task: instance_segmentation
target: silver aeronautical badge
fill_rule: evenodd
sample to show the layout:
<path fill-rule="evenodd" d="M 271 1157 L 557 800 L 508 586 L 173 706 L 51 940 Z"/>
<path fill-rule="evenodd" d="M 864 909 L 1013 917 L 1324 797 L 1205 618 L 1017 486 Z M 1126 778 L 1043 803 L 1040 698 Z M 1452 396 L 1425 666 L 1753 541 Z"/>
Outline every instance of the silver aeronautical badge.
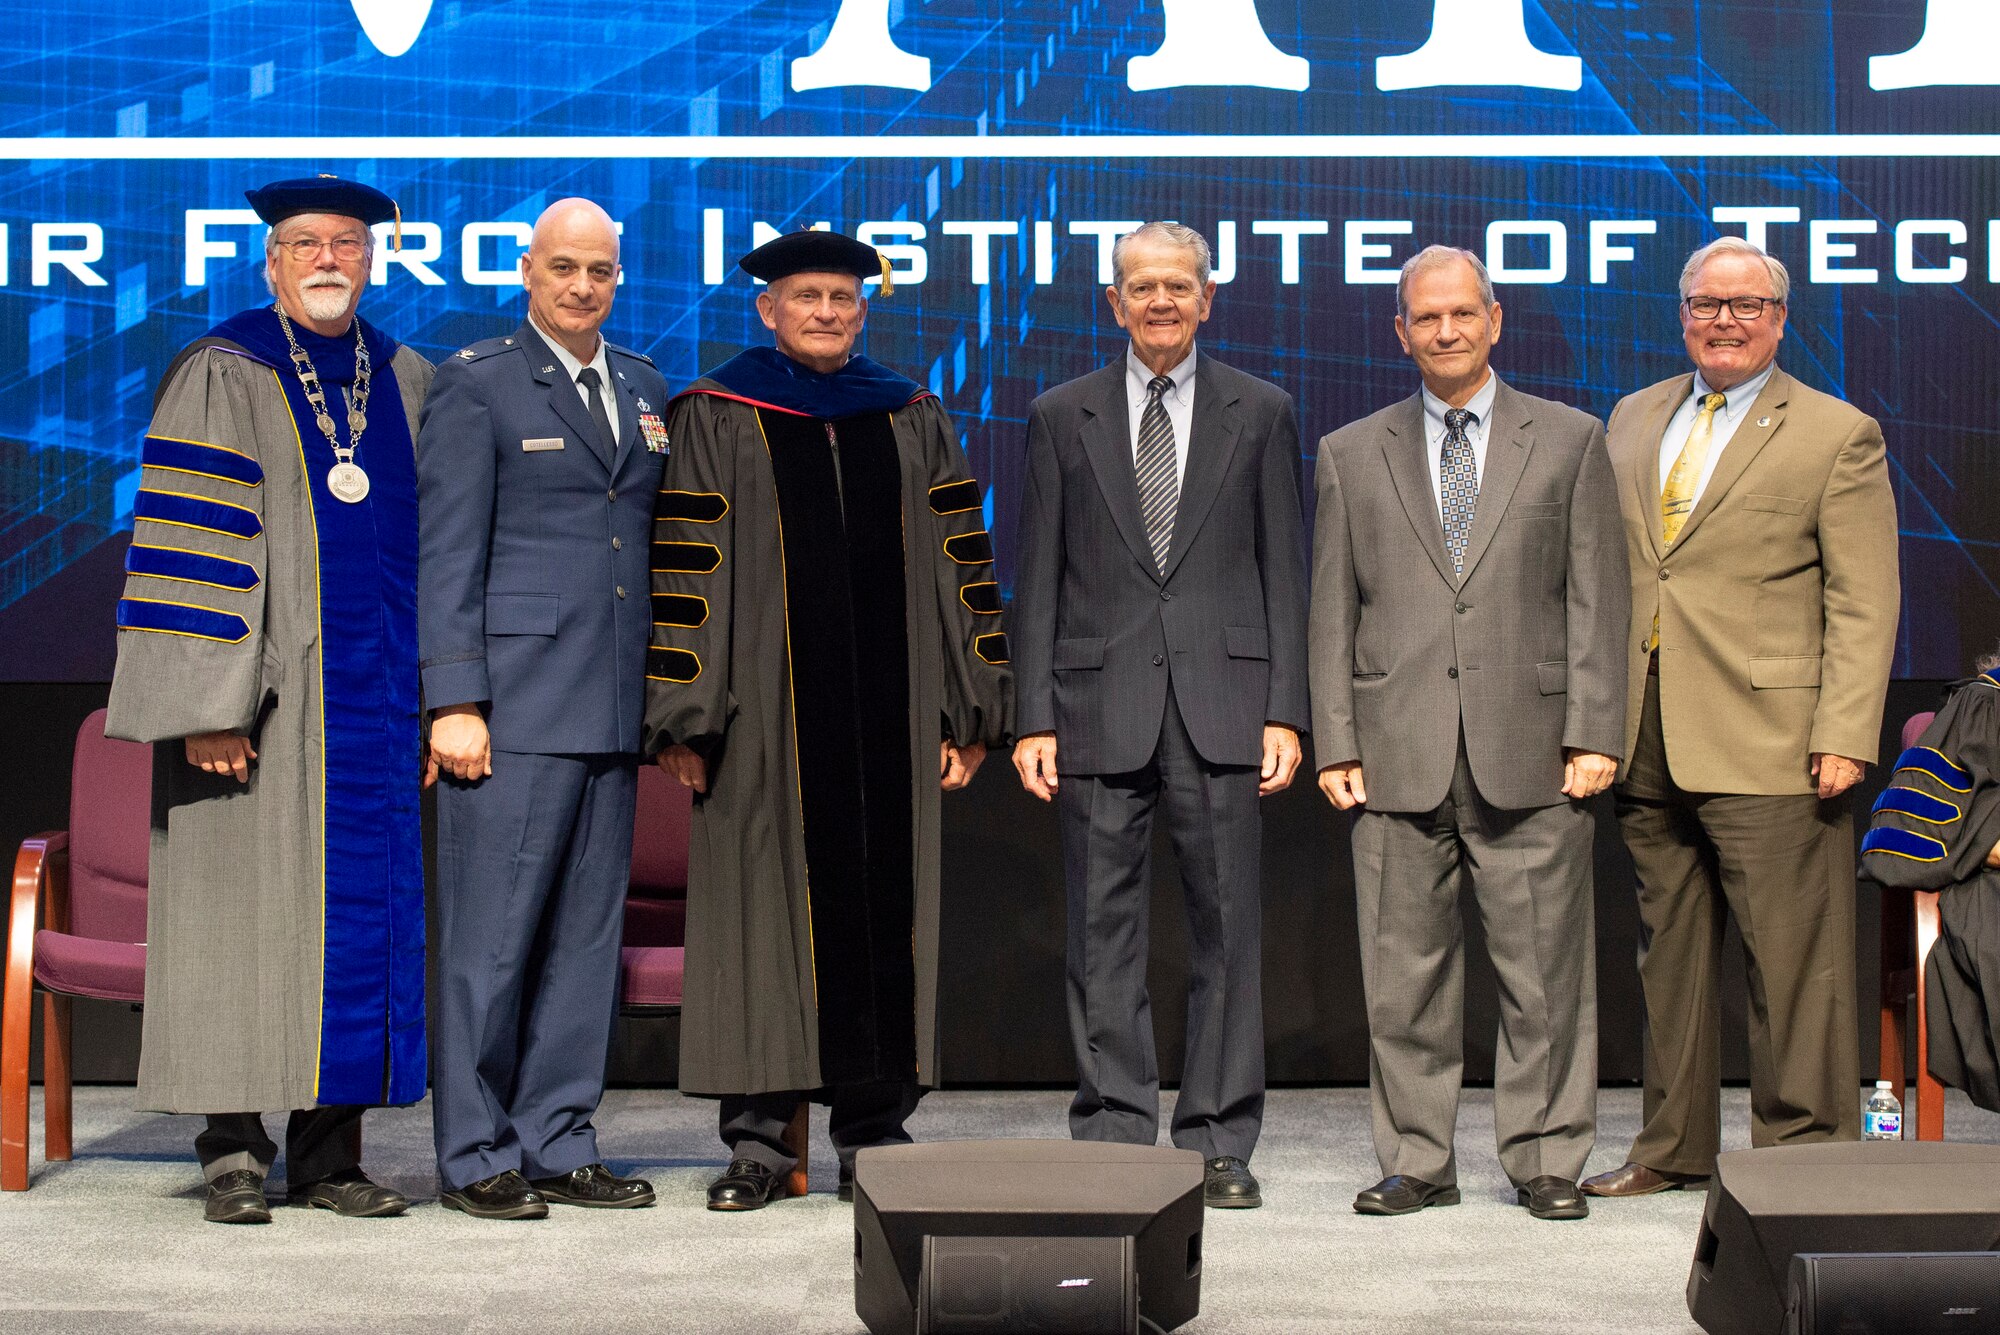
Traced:
<path fill-rule="evenodd" d="M 470 348 L 463 348 L 457 354 L 458 357 L 469 360 L 475 358 L 477 354 Z"/>
<path fill-rule="evenodd" d="M 338 500 L 351 504 L 361 502 L 369 494 L 370 482 L 368 476 L 359 466 L 351 463 L 338 463 L 327 474 L 328 489 Z"/>

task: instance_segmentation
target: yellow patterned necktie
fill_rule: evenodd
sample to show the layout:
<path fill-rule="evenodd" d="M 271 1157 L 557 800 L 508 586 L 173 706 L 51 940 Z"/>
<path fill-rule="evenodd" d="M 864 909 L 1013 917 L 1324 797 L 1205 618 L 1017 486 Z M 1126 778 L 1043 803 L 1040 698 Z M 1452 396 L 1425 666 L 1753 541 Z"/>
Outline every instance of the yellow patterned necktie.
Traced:
<path fill-rule="evenodd" d="M 1696 487 L 1711 448 L 1714 415 L 1727 402 L 1724 394 L 1712 392 L 1703 397 L 1687 441 L 1670 470 L 1661 495 L 1664 546 L 1671 547 L 1679 535 L 1695 505 Z M 1660 642 L 1658 615 L 1656 611 L 1648 647 L 1649 651 L 1657 650 Z"/>
<path fill-rule="evenodd" d="M 1703 397 L 1687 441 L 1669 472 L 1661 496 L 1664 544 L 1669 547 L 1675 542 L 1695 504 L 1696 486 L 1709 455 L 1715 414 L 1727 402 L 1724 394 L 1711 392 Z"/>

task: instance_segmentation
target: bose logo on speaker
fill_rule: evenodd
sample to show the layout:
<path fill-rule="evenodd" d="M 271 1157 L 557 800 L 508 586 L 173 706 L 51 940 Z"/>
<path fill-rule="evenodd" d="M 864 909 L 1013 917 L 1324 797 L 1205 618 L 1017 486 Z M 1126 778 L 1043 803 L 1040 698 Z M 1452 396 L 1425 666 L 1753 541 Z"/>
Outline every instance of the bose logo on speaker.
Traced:
<path fill-rule="evenodd" d="M 1092 1283 L 1091 1278 L 1073 1278 L 1060 1281 L 1058 1287 L 1064 1289 L 1086 1287 Z"/>
<path fill-rule="evenodd" d="M 1976 1307 L 1953 1307 L 1945 1310 L 1942 1315 L 1947 1317 L 1976 1315 L 1981 1309 Z"/>

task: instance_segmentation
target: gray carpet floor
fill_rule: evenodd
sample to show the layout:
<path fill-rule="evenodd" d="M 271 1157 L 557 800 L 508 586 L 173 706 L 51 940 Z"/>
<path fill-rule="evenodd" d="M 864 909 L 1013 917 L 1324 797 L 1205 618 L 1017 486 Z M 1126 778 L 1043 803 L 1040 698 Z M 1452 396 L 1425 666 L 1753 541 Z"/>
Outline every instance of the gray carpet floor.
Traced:
<path fill-rule="evenodd" d="M 32 1190 L 0 1196 L 0 1332 L 125 1332 L 795 1332 L 799 1335 L 854 1335 L 851 1211 L 832 1197 L 834 1162 L 820 1130 L 811 1196 L 740 1216 L 705 1212 L 704 1187 L 721 1165 L 712 1104 L 667 1091 L 611 1091 L 598 1118 L 601 1147 L 615 1167 L 648 1175 L 661 1195 L 656 1208 L 632 1212 L 564 1210 L 542 1223 L 479 1222 L 436 1206 L 427 1106 L 369 1114 L 366 1166 L 420 1202 L 400 1220 L 360 1221 L 283 1208 L 269 1227 L 207 1226 L 191 1146 L 196 1120 L 132 1113 L 129 1088 L 79 1089 L 74 1161 L 43 1165 L 37 1090 Z M 1536 1222 L 1517 1206 L 1492 1153 L 1491 1093 L 1467 1091 L 1458 1134 L 1463 1205 L 1393 1220 L 1352 1213 L 1352 1193 L 1376 1180 L 1365 1089 L 1273 1091 L 1256 1167 L 1265 1187 L 1264 1209 L 1207 1214 L 1201 1314 L 1185 1335 L 1275 1335 L 1292 1332 L 1690 1334 L 1682 1293 L 1705 1196 L 1690 1192 L 1598 1204 L 1587 1222 Z M 1064 1135 L 1065 1096 L 1058 1092 L 950 1092 L 929 1096 L 911 1125 L 919 1139 Z M 1617 1165 L 1638 1124 L 1638 1093 L 1606 1090 L 1592 1172 Z M 2000 1121 L 1954 1096 L 1946 1115 L 1951 1138 L 2000 1143 Z M 1723 1104 L 1731 1148 L 1747 1139 L 1747 1094 L 1733 1089 Z"/>

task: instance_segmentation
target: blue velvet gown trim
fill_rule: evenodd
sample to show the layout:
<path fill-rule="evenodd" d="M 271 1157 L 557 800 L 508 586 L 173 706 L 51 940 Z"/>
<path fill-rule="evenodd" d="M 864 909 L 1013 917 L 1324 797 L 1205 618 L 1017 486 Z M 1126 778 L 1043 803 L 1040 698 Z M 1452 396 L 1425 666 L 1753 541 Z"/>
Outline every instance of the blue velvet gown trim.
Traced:
<path fill-rule="evenodd" d="M 275 316 L 267 310 L 244 312 L 211 332 L 275 367 L 298 428 L 318 539 L 324 738 L 325 915 L 318 1101 L 322 1104 L 410 1104 L 424 1097 L 427 1075 L 424 987 L 424 904 L 419 801 L 419 719 L 416 612 L 417 532 L 414 447 L 391 360 L 398 345 L 362 321 L 373 374 L 368 424 L 355 460 L 370 476 L 370 493 L 360 504 L 343 503 L 328 492 L 325 477 L 336 461 L 303 393 Z M 296 334 L 316 366 L 343 443 L 347 428 L 339 389 L 354 377 L 353 339 L 325 339 L 295 324 Z"/>
<path fill-rule="evenodd" d="M 810 417 L 835 420 L 866 413 L 895 411 L 928 392 L 920 384 L 861 355 L 853 356 L 841 369 L 828 375 L 815 372 L 770 347 L 754 347 L 709 372 L 706 378 L 719 382 L 733 394 Z"/>

